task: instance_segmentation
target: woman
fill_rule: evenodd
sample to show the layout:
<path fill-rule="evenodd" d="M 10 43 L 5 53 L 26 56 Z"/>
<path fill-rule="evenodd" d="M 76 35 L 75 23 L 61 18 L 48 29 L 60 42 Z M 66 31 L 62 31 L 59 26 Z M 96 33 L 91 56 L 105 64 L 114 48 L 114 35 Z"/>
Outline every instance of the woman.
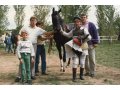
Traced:
<path fill-rule="evenodd" d="M 72 58 L 73 62 L 72 65 L 73 81 L 76 81 L 76 73 L 79 60 L 80 60 L 80 79 L 83 80 L 84 80 L 83 76 L 84 66 L 85 68 L 85 63 L 86 55 L 88 55 L 88 48 L 87 41 L 91 39 L 91 36 L 90 36 L 88 31 L 87 28 L 85 28 L 81 27 L 82 23 L 80 18 L 78 17 L 74 17 L 73 22 L 74 20 L 74 29 L 72 30 L 68 33 L 67 33 L 62 30 L 61 31 L 61 32 L 63 35 L 71 38 L 72 37 L 73 39 L 65 44 L 66 50 L 66 54 L 67 58 Z M 77 42 L 78 41 L 80 42 Z M 79 45 L 80 44 L 82 45 Z"/>

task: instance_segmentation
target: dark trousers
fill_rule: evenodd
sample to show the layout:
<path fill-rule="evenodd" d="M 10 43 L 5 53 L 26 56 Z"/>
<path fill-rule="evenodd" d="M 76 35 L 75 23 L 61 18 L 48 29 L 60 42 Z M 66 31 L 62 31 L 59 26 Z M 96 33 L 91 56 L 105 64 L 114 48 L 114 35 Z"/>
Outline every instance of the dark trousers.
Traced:
<path fill-rule="evenodd" d="M 39 67 L 39 57 L 41 57 L 41 72 L 44 73 L 46 72 L 46 54 L 44 45 L 37 45 L 36 56 L 35 69 L 36 74 L 38 71 L 39 73 L 38 65 Z"/>
<path fill-rule="evenodd" d="M 12 49 L 12 44 L 9 44 L 7 45 L 8 49 L 8 54 L 11 50 L 11 54 L 13 52 Z"/>

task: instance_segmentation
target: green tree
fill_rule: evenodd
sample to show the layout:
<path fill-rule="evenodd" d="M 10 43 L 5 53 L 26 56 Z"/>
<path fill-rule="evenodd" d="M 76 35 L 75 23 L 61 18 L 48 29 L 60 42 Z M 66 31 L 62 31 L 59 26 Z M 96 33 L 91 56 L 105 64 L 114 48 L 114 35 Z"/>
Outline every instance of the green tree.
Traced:
<path fill-rule="evenodd" d="M 109 36 L 109 37 L 110 44 L 112 39 L 111 38 L 113 37 L 110 37 L 116 35 L 116 29 L 114 24 L 116 20 L 116 15 L 117 15 L 115 11 L 115 9 L 113 5 L 104 5 L 100 6 L 96 6 L 97 10 L 97 20 L 100 31 L 100 34 L 103 35 Z"/>
<path fill-rule="evenodd" d="M 73 19 L 74 16 L 78 16 L 83 13 L 87 14 L 89 9 L 91 6 L 87 5 L 60 5 L 57 7 L 61 8 L 62 12 L 61 12 L 64 19 L 65 23 L 71 23 Z"/>
<path fill-rule="evenodd" d="M 7 27 L 9 23 L 8 24 L 7 14 L 9 9 L 8 5 L 0 5 L 0 34 L 7 29 Z"/>
<path fill-rule="evenodd" d="M 17 31 L 19 27 L 19 29 L 22 27 L 25 16 L 24 9 L 25 9 L 25 5 L 15 5 L 13 6 L 16 13 L 14 20 L 15 20 L 16 25 L 16 29 Z"/>
<path fill-rule="evenodd" d="M 116 31 L 116 33 L 118 36 L 118 40 L 120 40 L 120 15 L 118 14 L 114 23 Z"/>
<path fill-rule="evenodd" d="M 97 21 L 99 29 L 99 35 L 104 35 L 106 32 L 106 27 L 107 25 L 106 20 L 107 22 L 104 11 L 105 9 L 106 8 L 102 5 L 96 5 L 95 8 L 96 6 L 96 11 L 97 13 L 96 18 L 97 16 Z"/>
<path fill-rule="evenodd" d="M 46 5 L 36 5 L 32 6 L 32 8 L 35 16 L 36 16 L 38 20 L 39 21 L 43 22 L 46 27 L 48 24 L 47 22 L 49 11 L 50 13 L 51 7 L 52 6 Z"/>
<path fill-rule="evenodd" d="M 116 19 L 116 15 L 114 6 L 112 5 L 105 5 L 105 13 L 107 21 L 107 25 L 106 29 L 107 27 L 107 32 L 109 33 L 106 33 L 110 36 L 114 35 L 116 31 L 115 28 L 114 23 Z"/>

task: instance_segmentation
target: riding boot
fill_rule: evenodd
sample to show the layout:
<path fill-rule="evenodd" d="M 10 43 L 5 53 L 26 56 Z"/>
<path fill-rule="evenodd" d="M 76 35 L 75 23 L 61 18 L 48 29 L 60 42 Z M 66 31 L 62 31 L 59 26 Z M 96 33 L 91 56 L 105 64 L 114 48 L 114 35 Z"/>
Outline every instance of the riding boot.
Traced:
<path fill-rule="evenodd" d="M 72 81 L 75 82 L 76 82 L 76 74 L 77 68 L 72 68 L 73 76 L 73 77 Z"/>
<path fill-rule="evenodd" d="M 80 66 L 80 79 L 83 80 L 84 80 L 83 76 L 84 68 L 81 68 Z"/>

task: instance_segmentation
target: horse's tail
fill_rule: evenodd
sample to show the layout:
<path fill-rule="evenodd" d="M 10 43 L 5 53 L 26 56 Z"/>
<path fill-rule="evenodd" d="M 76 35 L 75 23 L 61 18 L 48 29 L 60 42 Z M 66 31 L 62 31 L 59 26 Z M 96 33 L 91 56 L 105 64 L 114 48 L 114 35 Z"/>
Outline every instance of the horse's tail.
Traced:
<path fill-rule="evenodd" d="M 49 46 L 48 51 L 48 53 L 51 54 L 51 50 L 53 45 L 52 42 L 53 44 L 53 38 L 51 38 L 49 44 L 48 48 Z"/>

